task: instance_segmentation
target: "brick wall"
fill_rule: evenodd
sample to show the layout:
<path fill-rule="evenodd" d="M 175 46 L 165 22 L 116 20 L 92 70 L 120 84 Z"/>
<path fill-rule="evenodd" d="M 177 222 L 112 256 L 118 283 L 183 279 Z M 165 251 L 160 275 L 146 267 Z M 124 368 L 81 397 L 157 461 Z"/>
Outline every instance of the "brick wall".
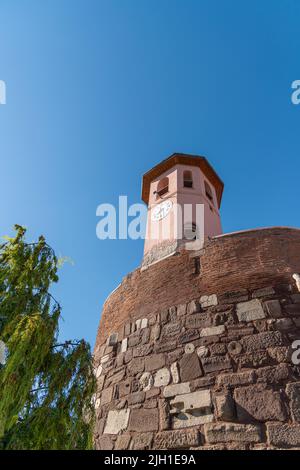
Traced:
<path fill-rule="evenodd" d="M 143 271 L 137 270 L 125 278 L 120 286 L 105 303 L 94 354 L 97 383 L 95 402 L 97 421 L 95 432 L 95 444 L 97 449 L 161 449 L 178 448 L 217 449 L 300 448 L 300 386 L 299 367 L 292 362 L 292 342 L 300 337 L 300 296 L 290 275 L 300 271 L 300 230 L 277 228 L 229 235 L 210 240 L 200 254 L 182 253 L 160 262 Z"/>

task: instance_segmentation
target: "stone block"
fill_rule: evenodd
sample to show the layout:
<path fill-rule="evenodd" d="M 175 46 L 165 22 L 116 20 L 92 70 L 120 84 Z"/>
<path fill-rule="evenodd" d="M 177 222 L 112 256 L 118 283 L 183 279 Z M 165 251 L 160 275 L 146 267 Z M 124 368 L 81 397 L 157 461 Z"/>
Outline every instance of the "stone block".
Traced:
<path fill-rule="evenodd" d="M 177 343 L 176 339 L 175 339 L 168 341 L 160 339 L 160 341 L 155 344 L 155 352 L 157 353 L 168 352 L 176 348 L 177 344 Z"/>
<path fill-rule="evenodd" d="M 232 365 L 231 364 L 231 360 L 227 357 L 204 357 L 206 358 L 201 358 L 201 362 L 205 373 L 208 373 L 222 370 L 231 369 Z"/>
<path fill-rule="evenodd" d="M 207 442 L 213 444 L 220 442 L 242 442 L 253 443 L 260 442 L 261 438 L 261 431 L 259 426 L 255 425 L 250 425 L 231 423 L 212 423 L 204 425 L 204 431 L 205 437 Z"/>
<path fill-rule="evenodd" d="M 166 386 L 169 384 L 171 377 L 171 376 L 170 372 L 168 368 L 164 367 L 165 368 L 160 369 L 155 373 L 154 380 L 154 385 L 155 387 Z"/>
<path fill-rule="evenodd" d="M 189 428 L 190 427 L 203 425 L 203 424 L 212 422 L 214 420 L 214 416 L 212 413 L 204 414 L 196 411 L 192 413 L 180 413 L 176 415 L 173 416 L 172 421 L 172 428 L 175 429 Z"/>
<path fill-rule="evenodd" d="M 282 448 L 287 447 L 296 447 L 300 446 L 300 424 L 289 424 L 267 423 L 267 432 L 269 444 L 273 446 Z"/>
<path fill-rule="evenodd" d="M 124 381 L 123 381 L 120 383 L 118 385 L 119 398 L 123 397 L 127 395 L 131 392 L 131 387 L 132 379 L 128 379 Z"/>
<path fill-rule="evenodd" d="M 128 341 L 127 337 L 126 339 L 125 337 L 122 341 L 121 346 L 121 353 L 123 353 L 127 351 Z"/>
<path fill-rule="evenodd" d="M 145 398 L 145 392 L 143 391 L 139 391 L 132 394 L 127 397 L 128 406 L 130 406 L 144 402 Z"/>
<path fill-rule="evenodd" d="M 200 442 L 200 438 L 199 433 L 197 429 L 189 429 L 191 430 L 177 431 L 165 431 L 157 433 L 154 438 L 154 449 L 162 449 L 160 450 L 169 449 L 186 449 L 192 446 L 197 446 Z"/>
<path fill-rule="evenodd" d="M 185 322 L 185 326 L 190 329 L 201 328 L 208 327 L 213 325 L 213 319 L 211 313 L 207 312 L 203 312 L 201 313 L 197 313 L 186 317 Z"/>
<path fill-rule="evenodd" d="M 177 306 L 177 313 L 178 317 L 182 317 L 182 316 L 186 315 L 187 308 L 186 304 L 181 304 Z"/>
<path fill-rule="evenodd" d="M 151 344 L 145 344 L 135 347 L 133 350 L 133 357 L 142 357 L 151 354 L 153 347 Z"/>
<path fill-rule="evenodd" d="M 293 420 L 299 423 L 300 423 L 300 382 L 294 382 L 296 383 L 291 383 L 286 386 L 286 393 L 290 400 L 290 407 L 291 413 Z"/>
<path fill-rule="evenodd" d="M 173 362 L 170 368 L 173 383 L 175 384 L 179 383 L 180 379 L 179 372 L 179 370 L 177 362 Z"/>
<path fill-rule="evenodd" d="M 100 438 L 96 439 L 96 450 L 112 450 L 114 446 L 114 443 L 110 436 L 101 436 Z"/>
<path fill-rule="evenodd" d="M 230 303 L 242 302 L 247 301 L 249 297 L 248 292 L 245 288 L 244 290 L 239 291 L 227 292 L 223 294 L 218 296 L 219 303 L 232 304 Z"/>
<path fill-rule="evenodd" d="M 169 308 L 169 318 L 170 322 L 174 322 L 176 320 L 177 316 L 177 307 L 175 306 L 173 306 Z"/>
<path fill-rule="evenodd" d="M 140 357 L 136 357 L 135 359 L 134 357 L 128 365 L 127 369 L 130 375 L 134 375 L 140 372 L 143 372 L 144 370 L 144 358 Z"/>
<path fill-rule="evenodd" d="M 218 420 L 225 421 L 233 421 L 235 417 L 235 408 L 233 399 L 230 393 L 227 391 L 228 392 L 216 393 L 215 396 L 215 405 L 216 413 Z"/>
<path fill-rule="evenodd" d="M 198 301 L 194 300 L 187 304 L 187 314 L 192 314 L 200 311 L 200 305 Z"/>
<path fill-rule="evenodd" d="M 269 286 L 270 287 L 267 287 L 255 290 L 252 294 L 252 298 L 260 298 L 274 295 L 275 293 L 275 291 L 273 287 Z"/>
<path fill-rule="evenodd" d="M 278 331 L 270 332 L 264 332 L 260 333 L 250 336 L 244 337 L 241 339 L 241 343 L 245 352 L 253 352 L 266 349 L 270 347 L 279 346 L 283 346 L 283 339 L 282 334 Z"/>
<path fill-rule="evenodd" d="M 271 318 L 280 318 L 282 315 L 282 309 L 279 300 L 268 300 L 270 301 L 266 301 L 265 304 L 268 314 Z"/>
<path fill-rule="evenodd" d="M 236 311 L 239 321 L 247 322 L 263 318 L 266 316 L 263 310 L 260 300 L 256 299 L 254 299 L 246 302 L 238 303 L 236 307 Z"/>
<path fill-rule="evenodd" d="M 222 355 L 226 354 L 227 349 L 225 344 L 223 343 L 214 343 L 209 346 L 210 354 L 213 356 L 218 355 Z"/>
<path fill-rule="evenodd" d="M 270 366 L 257 369 L 255 372 L 257 378 L 257 382 L 261 382 L 265 383 L 272 384 L 272 383 L 277 384 L 283 381 L 287 381 L 289 377 L 290 373 L 289 365 L 285 363 L 284 364 L 280 364 L 276 366 Z"/>
<path fill-rule="evenodd" d="M 195 379 L 202 376 L 203 374 L 200 363 L 199 359 L 196 353 L 191 353 L 193 354 L 184 354 L 180 361 L 179 360 L 180 376 L 182 381 L 185 382 Z"/>
<path fill-rule="evenodd" d="M 181 324 L 176 322 L 174 323 L 169 323 L 165 325 L 162 327 L 161 338 L 169 338 L 173 336 L 177 336 L 180 334 L 181 330 Z"/>
<path fill-rule="evenodd" d="M 105 405 L 106 404 L 111 402 L 113 394 L 113 387 L 109 387 L 105 389 L 104 389 L 101 394 L 101 406 Z"/>
<path fill-rule="evenodd" d="M 130 410 L 128 409 L 123 409 L 119 411 L 113 410 L 109 411 L 104 431 L 104 434 L 118 434 L 122 431 L 127 429 L 129 417 L 130 415 Z"/>
<path fill-rule="evenodd" d="M 141 329 L 145 329 L 144 328 L 148 327 L 148 320 L 147 318 L 143 318 L 141 321 Z"/>
<path fill-rule="evenodd" d="M 204 308 L 214 306 L 218 304 L 218 300 L 216 294 L 214 294 L 207 296 L 208 295 L 201 296 L 200 301 L 201 307 Z"/>
<path fill-rule="evenodd" d="M 149 391 L 152 388 L 154 381 L 152 374 L 149 372 L 144 372 L 140 378 L 139 380 L 141 388 L 145 391 Z"/>
<path fill-rule="evenodd" d="M 181 383 L 169 385 L 164 388 L 163 393 L 164 397 L 172 397 L 178 395 L 185 394 L 190 392 L 190 383 L 188 382 L 183 382 Z"/>
<path fill-rule="evenodd" d="M 153 433 L 149 432 L 143 432 L 145 433 L 141 433 L 135 434 L 133 435 L 130 448 L 133 450 L 150 450 L 153 440 Z"/>
<path fill-rule="evenodd" d="M 220 335 L 224 333 L 225 331 L 225 326 L 223 325 L 218 325 L 220 326 L 215 326 L 202 329 L 200 333 L 200 337 L 211 336 Z"/>
<path fill-rule="evenodd" d="M 280 392 L 275 391 L 268 389 L 262 384 L 252 385 L 246 387 L 235 389 L 234 394 L 236 405 L 238 419 L 244 422 L 250 422 L 254 420 L 263 422 L 268 421 L 284 421 L 286 418 L 286 412 Z"/>
<path fill-rule="evenodd" d="M 239 355 L 242 351 L 242 346 L 240 342 L 236 341 L 231 341 L 228 345 L 228 353 L 233 356 Z"/>
<path fill-rule="evenodd" d="M 294 303 L 300 303 L 300 293 L 296 293 L 298 294 L 293 294 L 292 293 L 291 298 L 293 302 Z"/>
<path fill-rule="evenodd" d="M 118 436 L 115 445 L 115 450 L 125 450 L 129 448 L 131 437 L 129 434 L 123 434 Z"/>
<path fill-rule="evenodd" d="M 287 313 L 292 316 L 300 316 L 300 304 L 298 303 L 296 304 L 294 304 L 286 305 L 284 308 Z"/>
<path fill-rule="evenodd" d="M 150 336 L 151 342 L 155 342 L 159 340 L 160 337 L 161 327 L 158 323 L 151 328 L 151 334 Z"/>
<path fill-rule="evenodd" d="M 132 409 L 130 415 L 128 427 L 128 431 L 142 432 L 158 431 L 158 426 L 159 418 L 157 409 Z"/>
<path fill-rule="evenodd" d="M 117 344 L 118 340 L 118 333 L 113 333 L 108 337 L 107 342 L 107 346 L 115 346 Z"/>
<path fill-rule="evenodd" d="M 252 353 L 240 355 L 236 360 L 238 360 L 240 368 L 252 368 L 261 367 L 269 364 L 270 362 L 270 358 L 267 352 L 268 351 L 257 351 Z"/>
<path fill-rule="evenodd" d="M 194 340 L 199 338 L 199 334 L 197 330 L 192 330 L 192 329 L 181 333 L 178 337 L 178 342 L 181 344 L 188 343 Z"/>
<path fill-rule="evenodd" d="M 159 402 L 159 429 L 161 430 L 165 430 L 169 429 L 170 425 L 170 409 L 168 401 L 164 399 L 160 399 Z"/>
<path fill-rule="evenodd" d="M 248 372 L 233 373 L 218 375 L 217 380 L 217 386 L 226 386 L 236 387 L 234 386 L 253 384 L 255 380 L 255 375 L 254 371 L 246 371 Z"/>
<path fill-rule="evenodd" d="M 195 391 L 202 388 L 213 387 L 215 383 L 216 378 L 211 376 L 212 377 L 206 377 L 200 378 L 193 380 L 190 384 L 190 388 L 191 392 Z"/>
<path fill-rule="evenodd" d="M 210 390 L 200 390 L 202 391 L 197 391 L 190 393 L 177 395 L 170 401 L 171 411 L 172 414 L 181 412 L 186 413 L 191 413 L 196 410 L 204 410 L 211 413 L 211 409 L 212 403 L 211 394 Z"/>

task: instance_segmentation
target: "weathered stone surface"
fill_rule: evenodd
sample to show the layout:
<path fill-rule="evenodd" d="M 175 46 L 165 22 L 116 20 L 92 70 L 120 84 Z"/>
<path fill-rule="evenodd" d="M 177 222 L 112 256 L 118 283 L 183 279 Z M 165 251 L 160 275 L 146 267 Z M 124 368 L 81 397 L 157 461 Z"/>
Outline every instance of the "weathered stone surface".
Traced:
<path fill-rule="evenodd" d="M 181 317 L 185 315 L 186 313 L 187 308 L 186 304 L 181 304 L 177 306 L 177 313 L 178 317 Z"/>
<path fill-rule="evenodd" d="M 255 372 L 253 371 L 246 371 L 248 372 L 234 373 L 218 375 L 217 380 L 217 385 L 220 386 L 233 386 L 253 384 L 255 380 Z"/>
<path fill-rule="evenodd" d="M 170 322 L 174 322 L 176 320 L 177 316 L 177 307 L 175 306 L 173 306 L 169 308 L 169 318 Z"/>
<path fill-rule="evenodd" d="M 146 345 L 141 345 L 134 348 L 133 351 L 133 357 L 141 357 L 149 355 L 152 351 L 153 347 L 151 344 L 144 344 Z"/>
<path fill-rule="evenodd" d="M 286 417 L 286 411 L 284 407 L 282 398 L 279 392 L 270 390 L 261 384 L 262 385 L 253 385 L 246 387 L 234 389 L 234 397 L 236 404 L 237 413 L 239 420 L 246 422 L 253 421 L 253 419 L 264 422 L 273 420 L 280 421 L 284 421 Z"/>
<path fill-rule="evenodd" d="M 117 434 L 127 428 L 130 413 L 130 409 L 123 409 L 119 411 L 114 410 L 110 411 L 109 411 L 104 431 L 104 434 Z"/>
<path fill-rule="evenodd" d="M 180 334 L 181 330 L 181 324 L 177 322 L 173 323 L 168 323 L 162 327 L 161 338 L 169 338 L 173 336 L 177 336 Z"/>
<path fill-rule="evenodd" d="M 172 341 L 161 340 L 155 344 L 155 352 L 157 353 L 168 352 L 176 348 L 177 344 L 177 343 L 176 339 L 170 340 Z"/>
<path fill-rule="evenodd" d="M 156 408 L 157 406 L 157 400 L 156 398 L 152 398 L 154 399 L 146 400 L 143 406 L 145 408 Z"/>
<path fill-rule="evenodd" d="M 179 370 L 177 362 L 173 362 L 170 368 L 173 383 L 175 384 L 179 383 L 180 379 L 179 372 Z"/>
<path fill-rule="evenodd" d="M 128 428 L 129 431 L 143 432 L 152 431 L 158 431 L 158 426 L 159 418 L 157 409 L 132 409 L 130 415 L 129 423 Z"/>
<path fill-rule="evenodd" d="M 202 358 L 203 357 L 207 357 L 209 353 L 209 349 L 205 346 L 204 345 L 197 348 L 197 353 L 198 357 Z"/>
<path fill-rule="evenodd" d="M 200 337 L 210 336 L 219 335 L 225 333 L 225 327 L 224 325 L 220 325 L 220 326 L 209 327 L 207 328 L 203 328 L 200 333 Z"/>
<path fill-rule="evenodd" d="M 213 320 L 212 315 L 208 312 L 201 312 L 203 313 L 199 313 L 191 315 L 186 317 L 185 324 L 187 328 L 193 328 L 191 329 L 198 328 L 202 328 L 212 326 L 213 322 Z"/>
<path fill-rule="evenodd" d="M 203 414 L 200 412 L 194 411 L 196 412 L 188 413 L 180 413 L 176 415 L 173 416 L 172 421 L 172 428 L 175 429 L 190 428 L 188 427 L 198 426 L 203 424 L 212 422 L 214 419 L 214 415 L 211 413 Z"/>
<path fill-rule="evenodd" d="M 125 450 L 129 448 L 131 437 L 129 434 L 123 434 L 118 436 L 116 442 L 115 446 L 115 450 Z"/>
<path fill-rule="evenodd" d="M 190 383 L 188 382 L 181 382 L 183 383 L 169 385 L 164 388 L 163 393 L 164 397 L 172 397 L 176 395 L 179 395 L 183 394 L 191 392 L 190 391 Z"/>
<path fill-rule="evenodd" d="M 212 387 L 215 383 L 216 378 L 211 376 L 212 377 L 206 377 L 200 378 L 193 380 L 190 384 L 190 388 L 191 392 L 198 390 L 199 388 L 203 388 Z"/>
<path fill-rule="evenodd" d="M 179 362 L 181 380 L 184 382 L 189 381 L 202 376 L 203 374 L 199 360 L 199 359 L 196 353 L 191 353 L 193 354 L 187 354 L 183 355 L 183 356 Z"/>
<path fill-rule="evenodd" d="M 134 375 L 140 372 L 143 372 L 144 370 L 144 358 L 140 357 L 136 357 L 138 358 L 133 358 L 130 363 L 129 363 L 127 368 L 128 372 L 132 375 Z"/>
<path fill-rule="evenodd" d="M 159 324 L 155 324 L 151 329 L 151 334 L 150 336 L 151 342 L 156 342 L 160 338 L 161 326 Z"/>
<path fill-rule="evenodd" d="M 153 371 L 162 368 L 165 364 L 165 358 L 164 354 L 153 354 L 145 358 L 145 371 Z"/>
<path fill-rule="evenodd" d="M 217 418 L 221 420 L 222 421 L 233 421 L 235 417 L 235 413 L 234 402 L 230 393 L 227 391 L 228 392 L 219 393 L 215 394 L 215 401 Z"/>
<path fill-rule="evenodd" d="M 240 340 L 243 348 L 246 352 L 252 352 L 265 349 L 269 347 L 279 346 L 283 346 L 283 340 L 282 335 L 278 330 L 273 332 L 265 332 L 259 333 L 255 335 L 244 337 Z"/>
<path fill-rule="evenodd" d="M 246 368 L 261 367 L 270 363 L 270 359 L 268 354 L 267 351 L 257 351 L 257 352 L 246 354 L 241 355 L 236 358 L 238 361 L 241 368 Z"/>
<path fill-rule="evenodd" d="M 298 294 L 293 294 L 292 293 L 291 298 L 293 302 L 294 303 L 300 303 L 300 293 L 296 293 Z"/>
<path fill-rule="evenodd" d="M 268 353 L 270 357 L 274 360 L 279 363 L 286 363 L 291 361 L 291 351 L 289 347 L 284 346 L 280 347 L 268 348 Z"/>
<path fill-rule="evenodd" d="M 108 436 L 100 436 L 96 441 L 96 450 L 111 450 L 114 448 L 114 444 L 112 439 Z"/>
<path fill-rule="evenodd" d="M 185 449 L 194 446 L 198 445 L 200 442 L 200 437 L 197 429 L 190 429 L 192 430 L 178 431 L 166 431 L 160 432 L 155 435 L 154 442 L 154 448 L 163 450 L 164 449 L 181 449 L 181 448 Z"/>
<path fill-rule="evenodd" d="M 249 297 L 248 292 L 246 289 L 244 289 L 240 291 L 227 292 L 223 294 L 218 296 L 219 303 L 223 303 L 228 304 L 238 302 L 242 302 L 247 301 Z"/>
<path fill-rule="evenodd" d="M 196 410 L 202 409 L 206 410 L 207 408 L 210 413 L 212 404 L 211 394 L 210 390 L 200 390 L 202 391 L 191 392 L 193 393 L 182 394 L 175 396 L 170 402 L 170 406 L 172 407 L 171 412 L 174 413 L 178 413 L 182 412 L 187 413 L 191 413 Z"/>
<path fill-rule="evenodd" d="M 247 442 L 252 443 L 261 441 L 261 431 L 259 426 L 255 425 L 250 425 L 230 423 L 212 423 L 204 425 L 204 432 L 206 440 L 209 443 L 228 442 L 232 441 L 241 442 Z"/>
<path fill-rule="evenodd" d="M 130 395 L 129 394 L 127 398 L 128 404 L 128 406 L 131 406 L 136 404 L 141 403 L 145 400 L 145 392 L 141 391 L 137 392 L 136 392 Z"/>
<path fill-rule="evenodd" d="M 154 378 L 154 386 L 156 387 L 165 386 L 169 384 L 171 377 L 171 376 L 170 372 L 168 368 L 164 367 L 156 372 Z"/>
<path fill-rule="evenodd" d="M 219 355 L 223 355 L 226 354 L 227 349 L 225 344 L 223 343 L 214 343 L 210 345 L 209 348 L 211 356 Z"/>
<path fill-rule="evenodd" d="M 275 293 L 274 289 L 272 286 L 268 286 L 270 287 L 267 287 L 255 290 L 252 294 L 252 298 L 260 298 L 274 295 Z"/>
<path fill-rule="evenodd" d="M 204 357 L 206 358 L 201 358 L 202 365 L 205 373 L 208 373 L 221 370 L 229 369 L 232 367 L 231 364 L 231 360 L 227 357 Z"/>
<path fill-rule="evenodd" d="M 178 336 L 178 342 L 182 344 L 190 342 L 198 338 L 199 338 L 199 334 L 197 330 L 191 330 L 188 330 L 182 333 Z"/>
<path fill-rule="evenodd" d="M 213 294 L 208 296 L 206 295 L 202 296 L 200 299 L 200 303 L 202 308 L 204 308 L 217 305 L 218 304 L 218 300 L 216 294 Z"/>
<path fill-rule="evenodd" d="M 130 448 L 133 450 L 147 450 L 151 449 L 151 447 L 153 439 L 153 433 L 149 432 L 145 432 L 147 433 L 141 433 L 135 434 L 132 438 L 132 440 Z"/>
<path fill-rule="evenodd" d="M 146 391 L 150 390 L 153 385 L 154 381 L 152 374 L 149 372 L 144 372 L 140 378 L 139 380 L 141 387 L 144 391 Z"/>
<path fill-rule="evenodd" d="M 286 305 L 284 308 L 287 313 L 292 316 L 299 316 L 300 314 L 300 304 L 298 303 L 299 304 L 294 304 Z"/>
<path fill-rule="evenodd" d="M 300 423 L 300 382 L 294 382 L 296 383 L 291 383 L 286 386 L 286 393 L 290 400 L 290 407 L 291 413 L 293 420 L 299 423 Z"/>
<path fill-rule="evenodd" d="M 192 314 L 200 311 L 200 305 L 198 301 L 194 300 L 187 304 L 187 314 Z"/>
<path fill-rule="evenodd" d="M 118 383 L 118 390 L 119 398 L 123 397 L 129 394 L 131 390 L 131 387 L 132 379 L 127 379 L 126 381 L 122 381 L 119 385 Z"/>
<path fill-rule="evenodd" d="M 149 398 L 155 397 L 159 395 L 160 395 L 161 390 L 159 389 L 161 388 L 152 388 L 148 391 L 146 391 L 146 399 L 151 399 Z"/>
<path fill-rule="evenodd" d="M 270 300 L 265 302 L 265 305 L 268 313 L 271 318 L 280 318 L 282 315 L 282 309 L 279 300 Z"/>
<path fill-rule="evenodd" d="M 236 341 L 231 341 L 228 345 L 228 350 L 229 354 L 233 355 L 234 356 L 239 355 L 242 351 L 242 346 L 240 342 Z"/>
<path fill-rule="evenodd" d="M 184 348 L 184 352 L 187 354 L 190 354 L 194 352 L 195 351 L 195 347 L 193 343 L 190 343 L 186 344 Z"/>
<path fill-rule="evenodd" d="M 141 321 L 141 329 L 143 329 L 147 327 L 148 325 L 148 320 L 147 318 L 143 318 Z"/>
<path fill-rule="evenodd" d="M 290 374 L 289 365 L 287 364 L 279 364 L 281 365 L 265 367 L 256 370 L 255 375 L 256 373 L 257 381 L 259 382 L 263 382 L 271 384 L 274 383 L 274 384 L 279 383 L 288 379 Z"/>
<path fill-rule="evenodd" d="M 108 337 L 107 342 L 107 346 L 113 346 L 117 344 L 118 340 L 118 333 L 113 333 Z"/>
<path fill-rule="evenodd" d="M 159 403 L 159 429 L 161 430 L 165 430 L 169 429 L 170 425 L 170 409 L 168 401 L 160 398 Z"/>
<path fill-rule="evenodd" d="M 111 402 L 113 393 L 113 387 L 109 387 L 105 389 L 104 389 L 101 394 L 101 406 L 105 405 L 106 404 Z"/>
<path fill-rule="evenodd" d="M 270 444 L 276 447 L 296 447 L 300 446 L 300 424 L 289 424 L 267 423 L 267 430 L 268 440 Z"/>
<path fill-rule="evenodd" d="M 246 302 L 238 303 L 236 307 L 236 311 L 239 321 L 247 322 L 263 318 L 265 318 L 265 314 L 262 307 L 261 302 L 257 299 L 253 299 L 253 300 Z"/>
<path fill-rule="evenodd" d="M 295 327 L 294 323 L 291 318 L 280 318 L 282 319 L 277 319 L 274 324 L 275 329 L 278 330 L 283 331 L 287 331 L 291 329 L 294 329 Z"/>

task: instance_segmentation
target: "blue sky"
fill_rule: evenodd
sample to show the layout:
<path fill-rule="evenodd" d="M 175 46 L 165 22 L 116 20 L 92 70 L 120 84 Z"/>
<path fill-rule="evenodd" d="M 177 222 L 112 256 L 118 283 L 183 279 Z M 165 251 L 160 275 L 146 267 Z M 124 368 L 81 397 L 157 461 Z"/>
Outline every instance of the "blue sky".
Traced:
<path fill-rule="evenodd" d="M 300 4 L 298 0 L 195 0 L 0 0 L 0 77 L 7 85 L 7 105 L 0 105 L 0 147 L 1 169 L 0 200 L 0 235 L 11 234 L 14 223 L 27 226 L 29 241 L 43 233 L 57 253 L 72 258 L 74 264 L 65 264 L 60 273 L 60 283 L 52 290 L 63 306 L 62 338 L 87 338 L 93 345 L 103 302 L 124 276 L 140 265 L 144 241 L 101 241 L 96 238 L 96 207 L 102 202 L 117 203 L 119 195 L 128 195 L 130 203 L 140 202 L 141 175 L 174 151 L 206 155 L 225 183 L 221 215 L 224 232 L 265 226 L 282 225 L 299 227 L 299 141 L 300 107 L 291 103 L 291 83 L 300 77 L 300 39 L 299 28 Z"/>

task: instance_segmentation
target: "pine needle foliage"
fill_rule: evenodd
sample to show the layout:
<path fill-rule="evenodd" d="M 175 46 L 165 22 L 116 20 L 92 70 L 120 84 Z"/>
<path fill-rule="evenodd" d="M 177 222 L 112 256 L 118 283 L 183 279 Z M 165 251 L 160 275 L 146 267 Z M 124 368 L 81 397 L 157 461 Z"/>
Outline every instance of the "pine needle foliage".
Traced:
<path fill-rule="evenodd" d="M 93 396 L 95 385 L 90 347 L 84 340 L 64 342 L 58 345 L 59 322 L 62 309 L 49 292 L 51 284 L 58 281 L 57 270 L 60 262 L 42 236 L 34 243 L 28 244 L 25 240 L 26 230 L 20 226 L 15 226 L 16 234 L 14 238 L 8 238 L 0 247 L 0 340 L 4 342 L 7 348 L 6 364 L 0 366 L 0 449 L 43 450 L 92 449 L 92 430 L 94 421 Z"/>

